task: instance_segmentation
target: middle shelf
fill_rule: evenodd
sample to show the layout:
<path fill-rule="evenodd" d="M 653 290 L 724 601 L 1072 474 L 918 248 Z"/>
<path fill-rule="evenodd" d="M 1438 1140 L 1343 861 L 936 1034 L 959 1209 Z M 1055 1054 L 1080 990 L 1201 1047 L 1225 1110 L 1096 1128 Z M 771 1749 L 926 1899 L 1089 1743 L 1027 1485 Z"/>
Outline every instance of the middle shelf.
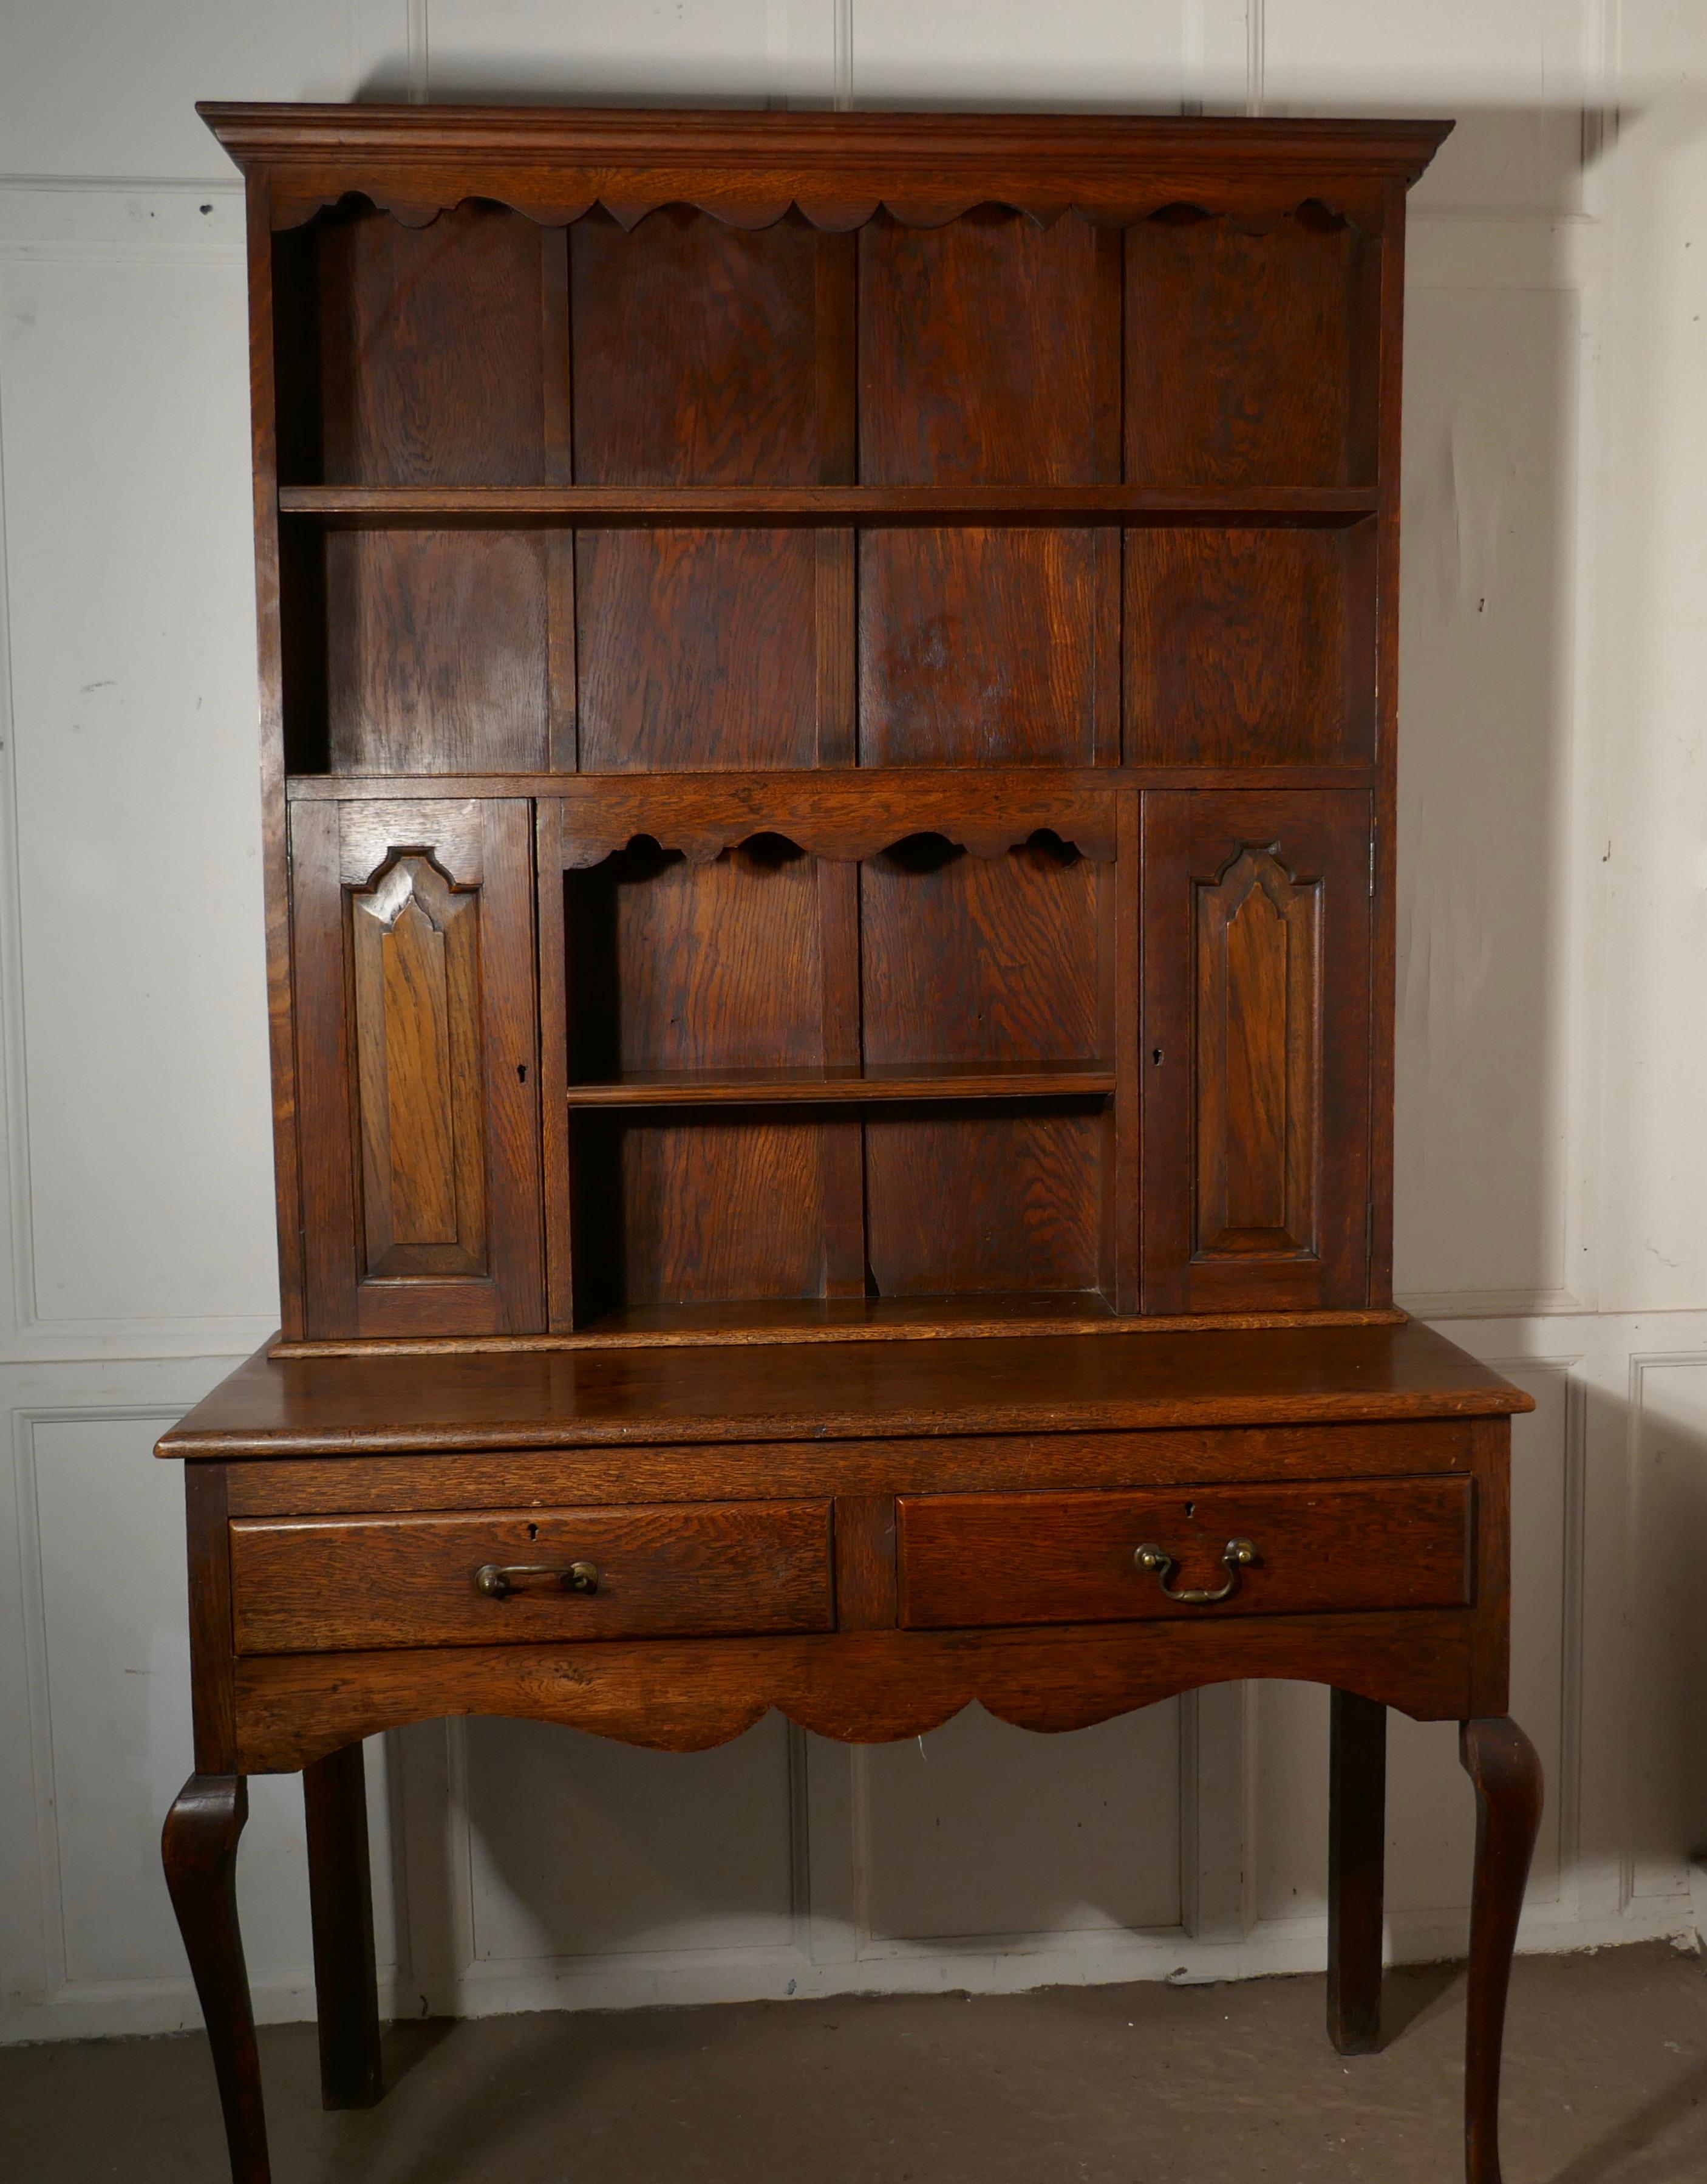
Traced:
<path fill-rule="evenodd" d="M 1084 1060 L 1043 1063 L 1015 1062 L 930 1065 L 908 1064 L 787 1068 L 625 1072 L 608 1078 L 571 1083 L 566 1089 L 570 1107 L 644 1107 L 710 1105 L 847 1104 L 1002 1098 L 1094 1097 L 1113 1094 L 1116 1085 L 1113 1062 Z"/>

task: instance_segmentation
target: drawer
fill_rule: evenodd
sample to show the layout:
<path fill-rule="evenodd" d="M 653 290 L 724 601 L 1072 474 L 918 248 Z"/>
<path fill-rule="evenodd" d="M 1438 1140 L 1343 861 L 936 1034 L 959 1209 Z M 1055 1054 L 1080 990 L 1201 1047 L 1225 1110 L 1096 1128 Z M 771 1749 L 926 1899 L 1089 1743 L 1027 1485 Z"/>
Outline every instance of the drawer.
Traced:
<path fill-rule="evenodd" d="M 1079 1493 L 902 1496 L 898 1504 L 900 1622 L 915 1629 L 1464 1606 L 1472 1600 L 1473 1481 L 1460 1476 L 1430 1476 Z M 1148 1546 L 1169 1558 L 1169 1567 L 1139 1567 L 1136 1556 Z M 1254 1560 L 1226 1560 L 1230 1542 L 1248 1542 Z M 1168 1592 L 1221 1592 L 1215 1601 L 1176 1601 Z"/>
<path fill-rule="evenodd" d="M 234 1637 L 238 1653 L 279 1653 L 331 1649 L 537 1642 L 668 1635 L 818 1632 L 832 1627 L 829 1502 L 817 1501 L 708 1503 L 389 1517 L 238 1519 L 231 1524 Z M 582 1564 L 573 1590 L 563 1579 Z"/>

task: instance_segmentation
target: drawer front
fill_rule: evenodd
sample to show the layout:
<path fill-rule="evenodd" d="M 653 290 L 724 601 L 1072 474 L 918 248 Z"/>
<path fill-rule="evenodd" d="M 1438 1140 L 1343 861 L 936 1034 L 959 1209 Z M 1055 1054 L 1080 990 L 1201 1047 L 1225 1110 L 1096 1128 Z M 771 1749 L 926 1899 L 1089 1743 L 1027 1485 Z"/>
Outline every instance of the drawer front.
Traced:
<path fill-rule="evenodd" d="M 1460 1476 L 1437 1476 L 1087 1493 L 903 1496 L 898 1505 L 901 1624 L 916 1629 L 1464 1606 L 1472 1601 L 1473 1482 Z M 1219 1599 L 1192 1601 L 1169 1597 L 1185 1591 L 1223 1594 Z M 1232 1542 L 1248 1542 L 1254 1558 L 1227 1555 Z M 1158 1550 L 1140 1567 L 1139 1550 Z"/>
<path fill-rule="evenodd" d="M 823 1501 L 716 1503 L 390 1517 L 247 1519 L 231 1524 L 234 1635 L 238 1653 L 279 1653 L 331 1649 L 542 1642 L 663 1635 L 818 1632 L 831 1628 L 830 1503 Z"/>

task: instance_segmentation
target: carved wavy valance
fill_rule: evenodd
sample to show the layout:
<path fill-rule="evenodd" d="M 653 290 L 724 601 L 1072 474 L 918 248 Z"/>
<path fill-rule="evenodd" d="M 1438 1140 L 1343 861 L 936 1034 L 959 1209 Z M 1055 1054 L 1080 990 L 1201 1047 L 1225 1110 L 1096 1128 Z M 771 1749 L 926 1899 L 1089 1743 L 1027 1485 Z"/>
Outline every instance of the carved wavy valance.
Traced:
<path fill-rule="evenodd" d="M 364 198 L 405 225 L 420 227 L 470 198 L 499 203 L 543 225 L 566 226 L 598 208 L 627 229 L 663 206 L 684 203 L 736 227 L 763 229 L 793 213 L 826 232 L 854 230 L 883 212 L 907 226 L 937 226 L 991 204 L 1048 225 L 1070 214 L 1117 227 L 1173 212 L 1223 217 L 1249 231 L 1268 231 L 1306 206 L 1372 235 L 1382 231 L 1388 186 L 1415 178 L 1449 124 L 1091 116 L 690 112 L 665 110 L 203 105 L 200 111 L 223 145 L 265 192 L 273 228 L 294 228 L 349 196 Z"/>
<path fill-rule="evenodd" d="M 1054 774 L 1029 783 L 1023 768 L 953 777 L 905 769 L 850 781 L 808 774 L 778 775 L 767 788 L 704 776 L 674 779 L 564 777 L 561 794 L 551 799 L 564 868 L 587 868 L 643 839 L 699 864 L 761 836 L 777 836 L 811 855 L 834 860 L 867 860 L 917 834 L 933 834 L 979 858 L 996 858 L 1037 837 L 1048 838 L 1096 862 L 1115 855 L 1116 811 L 1113 793 L 1094 780 Z"/>

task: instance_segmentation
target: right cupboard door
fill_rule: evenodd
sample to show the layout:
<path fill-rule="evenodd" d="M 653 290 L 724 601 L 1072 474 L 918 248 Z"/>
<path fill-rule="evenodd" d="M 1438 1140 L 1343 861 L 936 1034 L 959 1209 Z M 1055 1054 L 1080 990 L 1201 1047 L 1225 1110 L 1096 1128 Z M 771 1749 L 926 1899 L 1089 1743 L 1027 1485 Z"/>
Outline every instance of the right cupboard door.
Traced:
<path fill-rule="evenodd" d="M 1143 1310 L 1154 1314 L 1355 1309 L 1367 1304 L 1371 1167 L 1372 800 L 1365 792 L 1155 792 L 1143 796 Z"/>

